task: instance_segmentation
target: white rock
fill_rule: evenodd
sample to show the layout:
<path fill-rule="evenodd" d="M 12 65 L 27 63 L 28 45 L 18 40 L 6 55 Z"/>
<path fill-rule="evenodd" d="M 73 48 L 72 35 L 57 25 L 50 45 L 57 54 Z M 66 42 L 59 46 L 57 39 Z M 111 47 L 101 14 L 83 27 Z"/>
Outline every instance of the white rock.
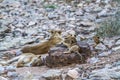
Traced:
<path fill-rule="evenodd" d="M 97 70 L 93 70 L 90 75 L 90 77 L 89 75 L 90 79 L 94 80 L 93 79 L 107 80 L 116 79 L 120 79 L 120 72 L 116 70 L 119 70 L 119 66 L 116 67 L 111 69 L 110 67 L 110 69 L 106 68 L 101 69 Z"/>
<path fill-rule="evenodd" d="M 14 25 L 17 27 L 23 27 L 25 26 L 21 23 L 16 24 L 18 25 Z"/>
<path fill-rule="evenodd" d="M 96 3 L 100 3 L 102 1 L 100 0 L 96 0 Z"/>
<path fill-rule="evenodd" d="M 73 79 L 77 79 L 79 76 L 78 70 L 77 72 L 74 68 L 73 70 L 69 70 L 67 73 L 67 75 L 73 78 Z"/>
<path fill-rule="evenodd" d="M 112 50 L 115 51 L 119 51 L 120 50 L 120 46 L 115 46 L 117 47 L 113 47 Z"/>
<path fill-rule="evenodd" d="M 95 48 L 95 49 L 102 50 L 103 51 L 107 49 L 101 42 L 100 44 L 98 44 Z"/>
<path fill-rule="evenodd" d="M 83 11 L 81 10 L 79 10 L 74 13 L 78 16 L 82 16 L 83 15 Z"/>
<path fill-rule="evenodd" d="M 91 64 L 92 64 L 96 63 L 100 61 L 99 58 L 94 57 L 92 58 L 91 58 L 87 61 Z"/>
<path fill-rule="evenodd" d="M 82 26 L 88 27 L 86 26 L 92 26 L 93 24 L 93 22 L 80 22 Z"/>
<path fill-rule="evenodd" d="M 9 77 L 17 77 L 18 75 L 18 73 L 16 72 L 8 72 L 7 75 Z"/>
<path fill-rule="evenodd" d="M 97 56 L 103 56 L 101 57 L 107 56 L 113 52 L 110 51 L 106 51 L 101 53 Z"/>
<path fill-rule="evenodd" d="M 120 44 L 120 40 L 119 40 L 114 44 L 116 45 Z"/>
<path fill-rule="evenodd" d="M 67 30 L 66 33 L 73 35 L 75 35 L 76 34 L 74 30 Z"/>
<path fill-rule="evenodd" d="M 107 9 L 103 9 L 102 11 L 98 13 L 98 17 L 106 17 L 107 15 Z"/>
<path fill-rule="evenodd" d="M 42 77 L 47 78 L 53 77 L 57 77 L 61 75 L 61 70 L 50 69 L 52 70 L 48 70 L 46 73 L 42 74 Z"/>
<path fill-rule="evenodd" d="M 104 1 L 107 5 L 111 0 L 104 0 Z"/>
<path fill-rule="evenodd" d="M 28 25 L 29 26 L 35 25 L 37 23 L 33 21 L 30 21 Z"/>
<path fill-rule="evenodd" d="M 2 66 L 0 66 L 0 74 L 1 74 L 5 72 L 5 68 Z"/>
<path fill-rule="evenodd" d="M 0 75 L 0 80 L 8 80 L 8 79 L 1 76 Z"/>
<path fill-rule="evenodd" d="M 6 70 L 9 71 L 15 71 L 16 67 L 12 66 L 6 66 Z"/>

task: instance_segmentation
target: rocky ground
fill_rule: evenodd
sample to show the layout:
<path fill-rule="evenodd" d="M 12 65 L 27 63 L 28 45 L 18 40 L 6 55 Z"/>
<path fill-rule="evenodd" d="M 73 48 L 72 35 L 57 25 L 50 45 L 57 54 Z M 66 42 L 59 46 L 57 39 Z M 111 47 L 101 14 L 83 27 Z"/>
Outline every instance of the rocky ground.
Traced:
<path fill-rule="evenodd" d="M 27 43 L 37 43 L 42 41 L 43 40 L 48 38 L 50 34 L 47 31 L 50 29 L 61 29 L 64 35 L 67 32 L 72 33 L 74 30 L 77 34 L 76 39 L 79 41 L 83 39 L 85 39 L 82 41 L 87 43 L 91 46 L 91 48 L 94 43 L 94 42 L 92 38 L 96 33 L 94 29 L 99 28 L 99 24 L 109 17 L 114 16 L 118 10 L 119 6 L 118 7 L 117 2 L 110 0 L 78 0 L 74 1 L 66 0 L 67 1 L 61 0 L 4 0 L 0 0 L 0 59 L 2 59 L 4 54 L 7 50 L 8 51 L 10 52 L 6 55 L 12 56 L 14 52 L 16 49 L 20 49 L 22 47 Z M 12 66 L 0 66 L 0 80 L 74 80 L 72 79 L 79 80 L 119 80 L 120 78 L 120 47 L 119 48 L 120 43 L 119 36 L 116 36 L 111 38 L 106 38 L 102 41 L 107 45 L 112 48 L 108 50 L 105 45 L 99 44 L 94 48 L 98 51 L 93 51 L 93 55 L 88 61 L 88 63 L 84 64 L 73 64 L 68 66 L 62 67 L 50 68 L 45 66 L 35 67 L 29 67 L 16 68 Z M 118 39 L 116 42 L 114 40 Z M 92 47 L 91 50 L 92 51 Z"/>

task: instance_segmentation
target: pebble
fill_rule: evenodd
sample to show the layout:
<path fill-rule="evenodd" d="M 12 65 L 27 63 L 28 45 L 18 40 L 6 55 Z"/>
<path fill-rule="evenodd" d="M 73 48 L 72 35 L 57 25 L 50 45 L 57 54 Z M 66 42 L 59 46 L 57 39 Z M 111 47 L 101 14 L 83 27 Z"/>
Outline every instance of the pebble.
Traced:
<path fill-rule="evenodd" d="M 107 17 L 107 9 L 103 9 L 102 11 L 98 13 L 98 17 Z"/>
<path fill-rule="evenodd" d="M 5 70 L 6 69 L 8 71 L 15 71 L 16 67 L 9 65 L 11 66 L 6 66 Z"/>
<path fill-rule="evenodd" d="M 116 70 L 119 70 L 120 67 L 118 66 L 116 67 L 114 67 L 110 69 L 106 68 L 101 69 L 97 70 L 93 70 L 90 74 L 89 78 L 93 80 L 94 79 L 102 79 L 107 80 L 116 79 L 120 79 L 120 72 Z"/>
<path fill-rule="evenodd" d="M 73 79 L 77 79 L 78 78 L 80 74 L 78 72 L 78 70 L 77 72 L 74 68 L 73 70 L 69 70 L 67 73 L 67 75 L 73 78 Z"/>
<path fill-rule="evenodd" d="M 0 76 L 0 80 L 9 80 L 7 78 Z"/>
<path fill-rule="evenodd" d="M 88 63 L 92 64 L 96 63 L 100 61 L 99 58 L 94 57 L 90 58 L 87 62 L 90 62 Z"/>
<path fill-rule="evenodd" d="M 8 72 L 7 75 L 9 77 L 17 77 L 18 75 L 18 73 L 16 72 Z"/>
<path fill-rule="evenodd" d="M 61 73 L 61 70 L 53 69 L 49 70 L 45 73 L 41 75 L 43 76 L 41 77 L 48 78 L 46 79 L 53 77 L 60 77 Z"/>
<path fill-rule="evenodd" d="M 30 21 L 28 25 L 29 26 L 35 25 L 37 23 L 33 21 Z"/>
<path fill-rule="evenodd" d="M 115 46 L 117 47 L 113 47 L 112 50 L 115 51 L 119 51 L 120 50 L 120 46 Z"/>
<path fill-rule="evenodd" d="M 80 22 L 81 24 L 81 26 L 86 27 L 92 26 L 94 24 L 91 22 Z"/>
<path fill-rule="evenodd" d="M 106 57 L 110 54 L 112 53 L 111 49 L 110 51 L 106 51 L 99 54 L 98 56 L 105 57 L 106 55 Z"/>
<path fill-rule="evenodd" d="M 104 45 L 102 43 L 98 44 L 95 48 L 95 49 L 103 51 L 107 49 L 105 46 L 106 45 Z"/>
<path fill-rule="evenodd" d="M 2 66 L 0 66 L 0 74 L 1 74 L 5 72 L 5 68 Z"/>

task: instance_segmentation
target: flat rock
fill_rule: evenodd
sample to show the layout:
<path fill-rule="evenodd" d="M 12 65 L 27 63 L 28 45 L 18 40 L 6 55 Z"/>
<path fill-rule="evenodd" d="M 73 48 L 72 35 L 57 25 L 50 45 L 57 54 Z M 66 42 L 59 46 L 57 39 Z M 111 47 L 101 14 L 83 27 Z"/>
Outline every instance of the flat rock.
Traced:
<path fill-rule="evenodd" d="M 69 65 L 75 63 L 79 63 L 80 64 L 85 63 L 89 56 L 90 56 L 91 52 L 90 47 L 88 46 L 89 45 L 81 42 L 78 42 L 79 47 L 80 45 L 81 50 L 82 60 L 80 56 L 77 55 L 79 54 L 73 53 L 67 53 L 67 54 L 63 52 L 67 51 L 67 48 L 60 47 L 56 48 L 53 49 L 48 52 L 48 53 L 50 55 L 46 56 L 45 62 L 46 66 L 51 67 L 60 67 Z"/>
<path fill-rule="evenodd" d="M 61 78 L 61 70 L 57 70 L 53 69 L 54 70 L 48 70 L 46 73 L 42 74 L 42 78 L 43 77 L 47 80 L 60 80 Z"/>

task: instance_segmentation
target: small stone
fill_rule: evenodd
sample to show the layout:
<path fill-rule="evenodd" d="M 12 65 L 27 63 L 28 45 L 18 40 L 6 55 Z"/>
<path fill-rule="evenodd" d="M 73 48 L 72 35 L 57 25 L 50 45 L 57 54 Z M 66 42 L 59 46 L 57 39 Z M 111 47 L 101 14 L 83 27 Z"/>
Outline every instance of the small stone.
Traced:
<path fill-rule="evenodd" d="M 90 58 L 87 62 L 90 62 L 88 63 L 93 64 L 99 62 L 99 58 L 93 57 L 94 58 Z"/>
<path fill-rule="evenodd" d="M 93 25 L 93 23 L 91 22 L 81 22 L 81 26 L 88 27 Z"/>
<path fill-rule="evenodd" d="M 75 35 L 76 34 L 74 30 L 67 30 L 66 33 L 73 35 Z"/>
<path fill-rule="evenodd" d="M 14 30 L 12 33 L 13 35 L 13 37 L 18 37 L 22 36 L 22 32 L 18 30 Z"/>
<path fill-rule="evenodd" d="M 119 51 L 120 50 L 120 46 L 115 46 L 117 47 L 113 47 L 112 50 L 115 51 Z"/>
<path fill-rule="evenodd" d="M 83 7 L 84 4 L 82 3 L 80 3 L 76 6 L 81 7 Z"/>
<path fill-rule="evenodd" d="M 100 7 L 95 7 L 93 10 L 93 12 L 98 12 L 102 11 L 102 8 Z"/>
<path fill-rule="evenodd" d="M 1 45 L 0 50 L 8 50 L 8 47 L 6 46 L 2 46 Z"/>
<path fill-rule="evenodd" d="M 66 26 L 71 28 L 75 28 L 76 26 L 72 24 L 67 24 Z"/>
<path fill-rule="evenodd" d="M 0 75 L 0 80 L 8 80 L 8 79 L 1 76 Z"/>
<path fill-rule="evenodd" d="M 46 79 L 51 80 L 55 79 L 56 80 L 60 79 L 61 74 L 61 70 L 60 70 L 50 69 L 52 70 L 48 70 L 46 73 L 42 74 L 42 78 L 43 77 Z"/>
<path fill-rule="evenodd" d="M 96 3 L 100 3 L 102 1 L 100 0 L 96 0 Z"/>
<path fill-rule="evenodd" d="M 79 10 L 74 13 L 78 16 L 83 16 L 83 11 L 81 10 Z"/>
<path fill-rule="evenodd" d="M 58 18 L 59 16 L 58 15 L 53 13 L 49 13 L 48 16 L 49 19 Z"/>
<path fill-rule="evenodd" d="M 15 7 L 16 8 L 20 7 L 21 6 L 20 2 L 16 1 L 15 0 L 12 4 L 11 2 L 11 6 Z"/>
<path fill-rule="evenodd" d="M 5 68 L 2 66 L 0 66 L 0 74 L 1 74 L 5 72 Z"/>
<path fill-rule="evenodd" d="M 119 45 L 120 44 L 120 40 L 118 40 L 115 44 L 115 45 Z"/>
<path fill-rule="evenodd" d="M 97 56 L 99 56 L 103 57 L 107 56 L 113 52 L 111 51 L 106 51 L 101 53 Z"/>
<path fill-rule="evenodd" d="M 9 77 L 17 77 L 18 75 L 18 73 L 16 72 L 8 72 L 7 75 Z"/>
<path fill-rule="evenodd" d="M 30 21 L 28 25 L 29 26 L 35 25 L 37 23 L 33 21 Z"/>
<path fill-rule="evenodd" d="M 65 24 L 66 22 L 66 20 L 59 20 L 59 22 L 58 20 L 59 24 Z"/>
<path fill-rule="evenodd" d="M 21 23 L 16 24 L 18 25 L 14 25 L 17 27 L 23 27 L 25 26 Z"/>
<path fill-rule="evenodd" d="M 100 23 L 104 21 L 101 19 L 96 19 L 95 21 L 96 23 Z"/>
<path fill-rule="evenodd" d="M 105 50 L 108 48 L 104 47 L 106 46 L 101 43 L 99 44 L 95 47 L 95 49 L 104 51 Z"/>
<path fill-rule="evenodd" d="M 74 68 L 73 70 L 69 70 L 67 73 L 67 75 L 73 78 L 73 79 L 77 79 L 79 76 L 78 70 L 77 72 Z"/>
<path fill-rule="evenodd" d="M 106 9 L 102 10 L 102 11 L 98 13 L 98 17 L 107 17 L 107 9 Z"/>
<path fill-rule="evenodd" d="M 4 68 L 8 71 L 15 71 L 16 67 L 12 66 L 6 66 L 6 68 Z"/>

